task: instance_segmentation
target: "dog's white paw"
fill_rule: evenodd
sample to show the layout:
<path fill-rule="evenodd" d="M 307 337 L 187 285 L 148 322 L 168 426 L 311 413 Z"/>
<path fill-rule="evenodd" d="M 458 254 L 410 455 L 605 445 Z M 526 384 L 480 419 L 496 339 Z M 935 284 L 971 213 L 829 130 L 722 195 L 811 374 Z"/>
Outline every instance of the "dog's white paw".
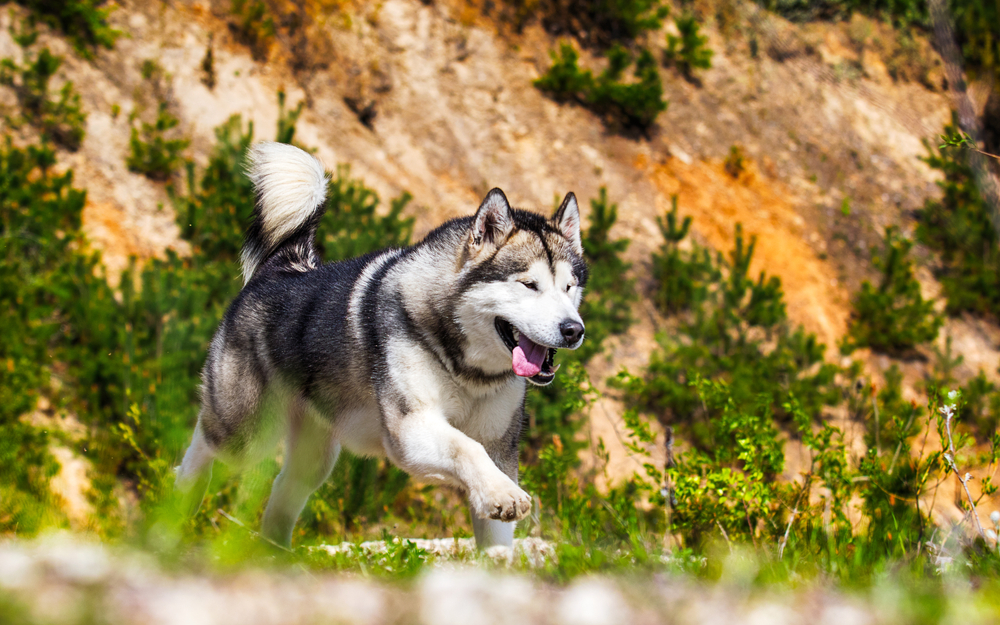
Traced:
<path fill-rule="evenodd" d="M 532 499 L 528 494 L 508 479 L 506 484 L 500 483 L 482 492 L 472 494 L 471 501 L 475 514 L 481 518 L 487 518 L 509 522 L 519 520 L 527 516 L 531 509 Z"/>

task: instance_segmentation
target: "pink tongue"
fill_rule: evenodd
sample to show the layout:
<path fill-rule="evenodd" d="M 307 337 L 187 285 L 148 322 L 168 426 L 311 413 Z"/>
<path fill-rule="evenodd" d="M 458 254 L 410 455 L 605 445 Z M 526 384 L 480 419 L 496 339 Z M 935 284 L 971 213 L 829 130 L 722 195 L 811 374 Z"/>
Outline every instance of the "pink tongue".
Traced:
<path fill-rule="evenodd" d="M 512 368 L 517 375 L 523 377 L 531 377 L 537 375 L 541 370 L 547 351 L 545 346 L 535 344 L 523 334 L 521 334 L 518 345 L 513 350 Z"/>

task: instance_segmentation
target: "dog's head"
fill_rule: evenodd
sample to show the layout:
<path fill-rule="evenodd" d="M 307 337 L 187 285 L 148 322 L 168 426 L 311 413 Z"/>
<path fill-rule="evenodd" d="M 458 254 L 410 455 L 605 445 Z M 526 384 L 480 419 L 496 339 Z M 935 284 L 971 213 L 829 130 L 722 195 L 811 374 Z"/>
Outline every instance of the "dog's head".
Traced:
<path fill-rule="evenodd" d="M 585 329 L 578 312 L 588 273 L 583 257 L 579 210 L 574 193 L 569 193 L 551 218 L 511 208 L 502 190 L 492 189 L 481 204 L 469 227 L 460 264 L 462 297 L 457 311 L 468 340 L 472 358 L 495 369 L 506 363 L 518 375 L 538 385 L 550 384 L 555 374 L 554 355 L 558 348 L 576 349 L 583 342 Z"/>

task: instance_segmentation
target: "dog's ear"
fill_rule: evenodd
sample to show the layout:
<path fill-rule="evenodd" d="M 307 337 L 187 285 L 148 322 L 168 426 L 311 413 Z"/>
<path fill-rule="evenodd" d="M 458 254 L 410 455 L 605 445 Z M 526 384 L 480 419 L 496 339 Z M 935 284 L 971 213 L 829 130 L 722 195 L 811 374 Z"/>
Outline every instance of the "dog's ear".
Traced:
<path fill-rule="evenodd" d="M 494 188 L 489 192 L 477 211 L 473 220 L 470 242 L 474 250 L 480 250 L 485 246 L 497 247 L 505 241 L 513 229 L 514 225 L 510 206 L 503 192 L 498 188 Z"/>
<path fill-rule="evenodd" d="M 582 257 L 583 253 L 581 238 L 581 222 L 579 210 L 576 198 L 573 192 L 569 192 L 565 197 L 562 203 L 553 216 L 552 220 L 555 224 L 558 230 L 570 243 L 573 250 Z"/>

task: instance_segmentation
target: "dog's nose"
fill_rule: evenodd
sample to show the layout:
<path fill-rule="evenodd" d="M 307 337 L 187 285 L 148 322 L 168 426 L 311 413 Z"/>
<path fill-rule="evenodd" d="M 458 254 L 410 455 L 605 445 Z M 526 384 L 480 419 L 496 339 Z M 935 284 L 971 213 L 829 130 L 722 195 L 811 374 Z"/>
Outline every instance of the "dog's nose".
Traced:
<path fill-rule="evenodd" d="M 560 325 L 560 332 L 567 345 L 571 345 L 577 343 L 584 333 L 585 328 L 582 323 L 572 320 L 564 320 Z"/>

